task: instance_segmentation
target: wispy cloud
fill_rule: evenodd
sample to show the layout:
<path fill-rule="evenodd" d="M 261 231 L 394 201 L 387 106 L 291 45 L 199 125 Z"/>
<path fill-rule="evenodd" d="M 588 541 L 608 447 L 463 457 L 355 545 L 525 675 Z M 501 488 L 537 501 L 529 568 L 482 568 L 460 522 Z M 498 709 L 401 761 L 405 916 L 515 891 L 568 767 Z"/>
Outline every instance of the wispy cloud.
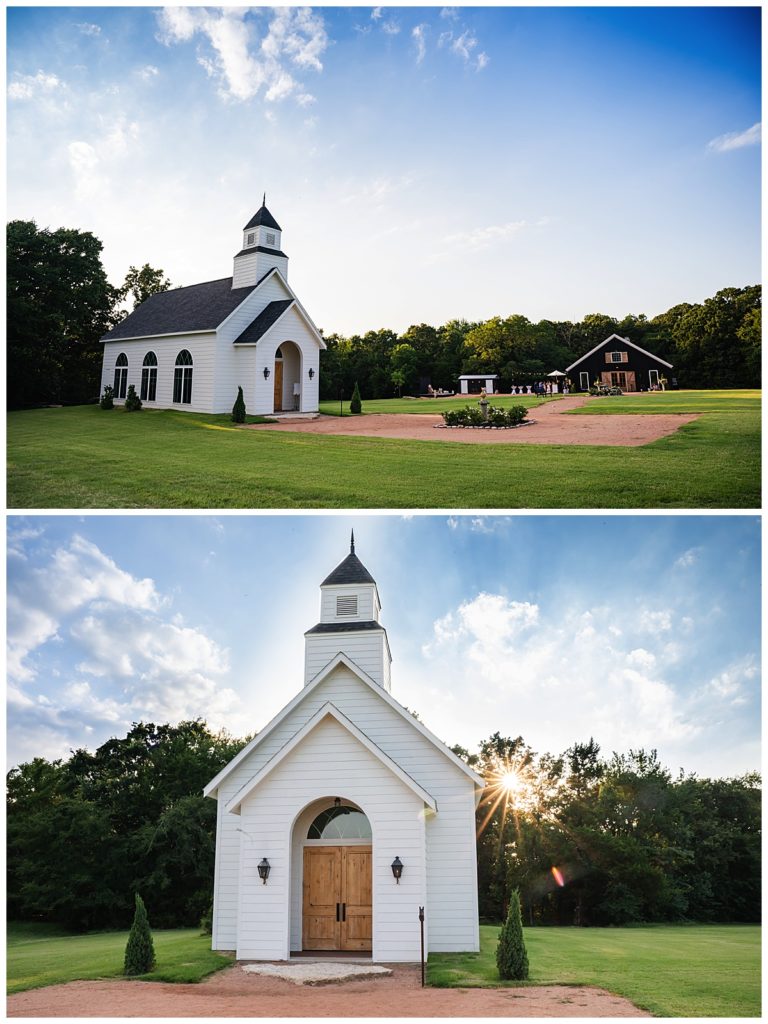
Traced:
<path fill-rule="evenodd" d="M 153 65 L 145 65 L 137 70 L 136 74 L 144 81 L 151 81 L 159 75 L 159 69 Z"/>
<path fill-rule="evenodd" d="M 30 100 L 40 95 L 50 94 L 64 88 L 64 83 L 54 74 L 39 69 L 35 75 L 24 75 L 16 72 L 8 87 L 8 98 L 14 100 Z"/>
<path fill-rule="evenodd" d="M 414 40 L 417 48 L 416 63 L 421 64 L 426 54 L 426 45 L 425 34 L 428 27 L 424 24 L 416 25 L 412 30 L 412 37 Z"/>
<path fill-rule="evenodd" d="M 329 42 L 322 16 L 307 8 L 274 8 L 266 32 L 259 39 L 256 20 L 249 16 L 249 9 L 228 8 L 220 9 L 165 7 L 158 15 L 160 41 L 167 45 L 189 42 L 198 35 L 209 43 L 210 52 L 198 53 L 197 61 L 217 84 L 220 95 L 229 100 L 248 101 L 262 93 L 268 102 L 283 100 L 302 87 L 290 69 L 322 71 L 321 57 Z"/>
<path fill-rule="evenodd" d="M 466 28 L 460 33 L 448 30 L 441 33 L 438 40 L 438 46 L 445 47 L 452 53 L 461 58 L 465 64 L 472 67 L 478 72 L 484 69 L 488 64 L 490 59 L 485 51 L 478 51 L 479 41 L 470 29 Z"/>
<path fill-rule="evenodd" d="M 716 152 L 727 152 L 732 150 L 760 144 L 761 140 L 761 122 L 757 122 L 746 130 L 723 134 L 713 139 L 707 144 L 707 148 Z"/>
<path fill-rule="evenodd" d="M 100 35 L 102 30 L 99 25 L 92 23 L 78 23 L 76 26 L 83 35 L 96 37 Z"/>
<path fill-rule="evenodd" d="M 684 569 L 693 566 L 698 560 L 701 550 L 698 548 L 690 548 L 684 552 L 675 560 L 674 565 L 675 567 Z"/>

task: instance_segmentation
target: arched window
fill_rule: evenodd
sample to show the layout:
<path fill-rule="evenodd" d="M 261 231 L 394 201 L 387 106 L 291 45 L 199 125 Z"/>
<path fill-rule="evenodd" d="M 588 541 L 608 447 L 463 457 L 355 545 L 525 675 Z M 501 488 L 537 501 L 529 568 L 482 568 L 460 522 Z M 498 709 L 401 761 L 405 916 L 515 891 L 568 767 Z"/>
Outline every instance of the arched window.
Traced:
<path fill-rule="evenodd" d="M 173 398 L 173 403 L 191 404 L 193 363 L 192 356 L 188 350 L 182 350 L 178 355 L 175 364 Z"/>
<path fill-rule="evenodd" d="M 321 812 L 314 820 L 310 826 L 307 835 L 307 839 L 337 840 L 342 839 L 370 839 L 372 835 L 370 823 L 366 815 L 356 808 L 341 805 L 329 808 Z"/>
<path fill-rule="evenodd" d="M 282 351 L 280 347 L 278 347 L 275 357 L 277 359 L 282 359 L 283 355 Z"/>
<path fill-rule="evenodd" d="M 119 398 L 125 398 L 127 389 L 128 361 L 127 357 L 124 353 L 120 353 L 116 359 L 114 377 L 114 397 Z"/>
<path fill-rule="evenodd" d="M 157 358 L 154 352 L 149 351 L 144 358 L 142 369 L 140 397 L 142 401 L 155 401 L 156 397 L 157 375 Z"/>

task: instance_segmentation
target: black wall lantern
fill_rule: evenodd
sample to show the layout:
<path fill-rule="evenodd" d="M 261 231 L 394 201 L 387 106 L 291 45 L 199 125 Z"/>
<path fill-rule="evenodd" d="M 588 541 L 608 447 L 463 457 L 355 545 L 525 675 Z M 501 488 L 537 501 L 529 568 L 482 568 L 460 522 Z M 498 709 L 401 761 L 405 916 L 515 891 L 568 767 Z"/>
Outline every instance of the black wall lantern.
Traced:
<path fill-rule="evenodd" d="M 397 855 L 391 865 L 392 873 L 398 885 L 399 881 L 402 875 L 404 865 L 403 864 Z"/>
<path fill-rule="evenodd" d="M 308 372 L 308 374 L 310 381 L 312 380 L 315 374 L 314 368 L 310 368 Z"/>
<path fill-rule="evenodd" d="M 265 366 L 263 371 L 264 379 L 266 380 L 269 378 L 270 374 L 270 370 L 269 368 Z"/>
<path fill-rule="evenodd" d="M 270 869 L 270 864 L 265 856 L 258 865 L 257 868 L 259 876 L 262 880 L 263 884 L 266 884 Z"/>

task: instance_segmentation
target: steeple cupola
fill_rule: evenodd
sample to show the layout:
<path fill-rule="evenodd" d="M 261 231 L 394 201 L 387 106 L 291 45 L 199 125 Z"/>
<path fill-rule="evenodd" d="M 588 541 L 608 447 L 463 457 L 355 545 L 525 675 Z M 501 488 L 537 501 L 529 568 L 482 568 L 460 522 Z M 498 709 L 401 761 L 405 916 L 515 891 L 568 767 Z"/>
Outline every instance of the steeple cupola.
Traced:
<path fill-rule="evenodd" d="M 349 555 L 321 582 L 321 606 L 319 623 L 305 633 L 305 685 L 339 653 L 345 654 L 378 683 L 389 692 L 391 656 L 385 628 L 380 624 L 381 607 L 376 582 L 355 553 L 354 531 L 352 532 Z"/>
<path fill-rule="evenodd" d="M 278 268 L 287 281 L 287 271 L 288 257 L 281 251 L 281 237 L 282 229 L 266 206 L 266 196 L 264 195 L 262 205 L 243 229 L 242 249 L 234 256 L 233 281 L 232 288 L 249 287 L 255 285 L 261 277 L 274 267 Z"/>

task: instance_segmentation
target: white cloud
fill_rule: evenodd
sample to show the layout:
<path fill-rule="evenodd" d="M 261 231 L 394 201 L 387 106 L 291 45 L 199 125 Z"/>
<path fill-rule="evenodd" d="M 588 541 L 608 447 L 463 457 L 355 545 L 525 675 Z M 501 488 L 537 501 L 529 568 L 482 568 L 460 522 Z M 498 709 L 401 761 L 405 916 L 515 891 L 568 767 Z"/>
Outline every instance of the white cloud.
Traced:
<path fill-rule="evenodd" d="M 302 70 L 322 71 L 321 56 L 329 43 L 322 16 L 307 8 L 277 8 L 272 10 L 266 33 L 258 40 L 254 19 L 249 17 L 249 8 L 208 9 L 204 8 L 164 8 L 158 15 L 161 41 L 167 45 L 189 41 L 198 33 L 209 42 L 213 54 L 199 54 L 197 59 L 208 75 L 217 81 L 221 97 L 239 101 L 248 101 L 263 91 L 265 99 L 270 102 L 282 100 L 301 87 L 288 69 L 288 64 Z"/>
<path fill-rule="evenodd" d="M 470 29 L 466 28 L 458 34 L 452 30 L 443 31 L 438 38 L 438 47 L 447 47 L 451 52 L 462 59 L 466 65 L 474 68 L 478 72 L 484 69 L 490 61 L 488 54 L 483 51 L 476 52 L 480 42 Z M 452 14 L 451 18 L 456 21 L 456 16 Z M 443 9 L 452 11 L 455 9 Z"/>
<path fill-rule="evenodd" d="M 761 122 L 757 122 L 748 129 L 738 132 L 732 132 L 721 135 L 709 141 L 707 148 L 716 152 L 727 152 L 732 150 L 761 144 Z"/>
<path fill-rule="evenodd" d="M 452 39 L 450 46 L 451 51 L 461 57 L 465 62 L 469 62 L 472 56 L 472 51 L 478 46 L 478 39 L 467 29 L 458 36 Z"/>
<path fill-rule="evenodd" d="M 393 19 L 381 22 L 381 29 L 385 34 L 394 36 L 400 33 L 401 29 L 399 23 Z"/>
<path fill-rule="evenodd" d="M 143 81 L 150 81 L 159 75 L 159 69 L 153 65 L 146 65 L 143 67 L 138 69 L 136 73 Z"/>
<path fill-rule="evenodd" d="M 426 49 L 425 34 L 427 26 L 425 24 L 421 24 L 414 27 L 412 31 L 412 36 L 416 43 L 417 51 L 416 61 L 418 65 L 423 61 L 426 54 Z"/>
<path fill-rule="evenodd" d="M 80 30 L 81 33 L 87 36 L 99 36 L 101 33 L 101 28 L 99 25 L 91 23 L 78 23 L 76 27 Z"/>
<path fill-rule="evenodd" d="M 427 665 L 419 674 L 429 680 L 439 679 L 443 690 L 462 693 L 463 719 L 448 726 L 440 722 L 441 709 L 436 709 L 434 729 L 455 731 L 451 741 L 465 742 L 474 730 L 482 737 L 497 727 L 513 735 L 521 734 L 540 749 L 555 753 L 563 750 L 575 740 L 592 735 L 610 749 L 687 743 L 699 735 L 703 726 L 666 675 L 669 669 L 662 652 L 611 632 L 608 628 L 617 611 L 611 607 L 551 614 L 536 603 L 515 601 L 498 594 L 481 593 L 434 622 L 432 640 L 422 648 Z M 431 684 L 411 681 L 413 705 L 417 707 L 422 688 Z"/>
<path fill-rule="evenodd" d="M 378 20 L 382 18 L 382 7 L 374 7 L 371 13 L 371 20 Z"/>
<path fill-rule="evenodd" d="M 54 74 L 39 69 L 35 75 L 24 75 L 16 72 L 8 87 L 8 98 L 15 100 L 30 100 L 41 95 L 48 95 L 64 88 L 64 83 Z"/>
<path fill-rule="evenodd" d="M 462 248 L 472 251 L 478 251 L 516 235 L 529 226 L 528 222 L 524 219 L 497 225 L 491 225 L 465 232 L 459 232 L 444 237 L 443 242 L 448 251 L 452 251 L 458 248 Z"/>
<path fill-rule="evenodd" d="M 171 614 L 168 600 L 158 592 L 152 580 L 134 577 L 92 543 L 75 535 L 68 544 L 57 549 L 43 566 L 34 568 L 24 561 L 10 579 L 8 602 L 8 693 L 13 758 L 31 755 L 62 756 L 74 744 L 85 742 L 84 732 L 93 732 L 101 739 L 127 728 L 139 718 L 170 722 L 203 715 L 214 727 L 223 725 L 237 709 L 240 698 L 222 683 L 229 670 L 229 653 L 201 629 L 185 623 L 179 614 Z M 56 650 L 50 644 L 66 644 L 75 668 L 65 677 L 49 663 Z"/>
<path fill-rule="evenodd" d="M 638 627 L 641 631 L 655 634 L 661 632 L 666 632 L 670 630 L 672 625 L 670 610 L 659 610 L 655 611 L 648 609 L 642 609 L 639 614 L 638 619 Z"/>
<path fill-rule="evenodd" d="M 73 141 L 67 145 L 68 162 L 75 181 L 75 194 L 78 199 L 85 201 L 109 196 L 111 186 L 111 173 L 115 164 L 121 162 L 135 151 L 135 145 L 140 135 L 139 124 L 120 115 L 114 122 L 102 124 L 93 144 L 82 140 Z"/>
<path fill-rule="evenodd" d="M 451 20 L 457 20 L 459 15 L 456 7 L 443 7 L 440 12 L 440 17 L 444 19 Z"/>
<path fill-rule="evenodd" d="M 692 548 L 687 550 L 675 560 L 674 565 L 677 568 L 689 568 L 697 562 L 701 549 L 699 548 Z"/>

